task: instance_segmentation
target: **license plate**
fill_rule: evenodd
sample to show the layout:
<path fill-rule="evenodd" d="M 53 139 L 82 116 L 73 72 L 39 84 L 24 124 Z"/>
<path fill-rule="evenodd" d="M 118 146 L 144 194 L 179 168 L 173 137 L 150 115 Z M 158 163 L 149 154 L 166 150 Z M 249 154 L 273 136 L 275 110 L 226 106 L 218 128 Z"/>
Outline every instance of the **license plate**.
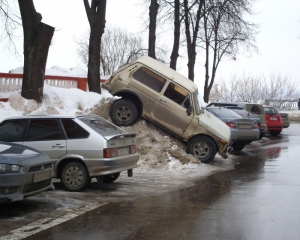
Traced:
<path fill-rule="evenodd" d="M 274 118 L 272 118 L 271 116 L 270 120 L 277 120 L 277 118 L 272 117 Z"/>
<path fill-rule="evenodd" d="M 128 155 L 129 153 L 129 147 L 121 147 L 123 148 L 118 148 L 118 155 L 120 156 L 124 155 Z"/>
<path fill-rule="evenodd" d="M 242 129 L 251 129 L 251 125 L 247 124 L 248 125 L 244 124 L 239 124 L 239 128 Z"/>
<path fill-rule="evenodd" d="M 34 183 L 46 180 L 50 178 L 51 176 L 51 170 L 49 171 L 40 173 L 34 174 L 33 181 Z"/>

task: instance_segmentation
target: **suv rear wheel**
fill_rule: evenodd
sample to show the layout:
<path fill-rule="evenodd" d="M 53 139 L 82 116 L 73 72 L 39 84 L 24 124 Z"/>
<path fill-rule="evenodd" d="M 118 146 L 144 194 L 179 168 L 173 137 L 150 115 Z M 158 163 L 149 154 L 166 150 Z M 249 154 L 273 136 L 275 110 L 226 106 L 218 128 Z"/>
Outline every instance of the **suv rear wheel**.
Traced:
<path fill-rule="evenodd" d="M 126 99 L 118 99 L 111 105 L 110 112 L 110 116 L 114 124 L 115 124 L 119 126 L 130 126 L 134 124 L 137 121 L 138 117 L 138 109 L 136 105 L 130 100 Z"/>
<path fill-rule="evenodd" d="M 90 182 L 90 178 L 87 170 L 85 166 L 82 164 L 78 162 L 74 161 L 72 161 L 63 166 L 63 167 L 60 178 L 63 185 L 67 190 L 72 192 L 83 191 L 87 186 Z"/>
<path fill-rule="evenodd" d="M 209 137 L 203 136 L 196 136 L 189 141 L 186 148 L 187 153 L 191 154 L 198 158 L 201 162 L 206 163 L 207 163 L 214 159 L 215 156 L 217 151 L 215 143 Z"/>

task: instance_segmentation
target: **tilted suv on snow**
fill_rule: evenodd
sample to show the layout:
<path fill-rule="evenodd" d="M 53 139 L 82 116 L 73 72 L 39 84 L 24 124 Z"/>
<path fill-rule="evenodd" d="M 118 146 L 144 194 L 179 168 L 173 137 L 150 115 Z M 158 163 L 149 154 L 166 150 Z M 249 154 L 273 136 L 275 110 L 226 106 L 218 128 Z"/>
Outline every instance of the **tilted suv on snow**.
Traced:
<path fill-rule="evenodd" d="M 226 154 L 230 143 L 230 130 L 228 126 L 212 114 L 205 110 L 201 110 L 198 101 L 198 89 L 195 83 L 163 64 L 147 56 L 143 56 L 117 70 L 108 81 L 102 84 L 103 88 L 109 91 L 112 95 L 122 97 L 113 102 L 110 109 L 110 117 L 115 124 L 124 126 L 133 125 L 140 116 L 157 125 L 187 143 L 186 152 L 196 156 L 203 162 L 208 162 L 212 160 L 217 152 L 224 158 L 228 158 Z"/>
<path fill-rule="evenodd" d="M 136 133 L 128 133 L 120 128 L 96 115 L 53 115 L 37 116 L 30 115 L 20 117 L 8 118 L 2 121 L 0 125 L 0 141 L 13 142 L 36 148 L 49 156 L 54 166 L 52 176 L 56 178 L 60 178 L 63 185 L 68 191 L 81 191 L 85 189 L 90 182 L 91 179 L 96 177 L 99 182 L 114 182 L 119 176 L 121 171 L 128 170 L 128 176 L 132 176 L 132 169 L 136 167 L 139 159 L 139 155 L 136 151 L 135 142 Z"/>

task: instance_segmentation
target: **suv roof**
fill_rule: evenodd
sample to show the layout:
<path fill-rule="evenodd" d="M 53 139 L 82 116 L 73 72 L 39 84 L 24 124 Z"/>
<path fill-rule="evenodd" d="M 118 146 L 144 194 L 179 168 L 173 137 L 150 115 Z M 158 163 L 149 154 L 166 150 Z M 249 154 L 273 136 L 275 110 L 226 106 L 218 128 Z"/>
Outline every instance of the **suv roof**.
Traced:
<path fill-rule="evenodd" d="M 191 91 L 194 92 L 198 89 L 197 85 L 192 81 L 174 70 L 170 68 L 166 65 L 150 57 L 146 56 L 142 56 L 131 63 L 129 64 L 132 65 L 136 63 L 140 63 L 149 67 L 164 75 L 168 78 L 173 80 L 173 81 L 178 83 L 182 86 Z"/>

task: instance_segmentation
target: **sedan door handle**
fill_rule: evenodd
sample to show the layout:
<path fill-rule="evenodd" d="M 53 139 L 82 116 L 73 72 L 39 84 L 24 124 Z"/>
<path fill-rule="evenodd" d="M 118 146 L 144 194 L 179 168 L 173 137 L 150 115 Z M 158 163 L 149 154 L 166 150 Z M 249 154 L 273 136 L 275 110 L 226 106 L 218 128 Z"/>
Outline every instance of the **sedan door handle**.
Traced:
<path fill-rule="evenodd" d="M 160 102 L 166 103 L 166 100 L 161 98 L 160 99 L 159 98 Z"/>
<path fill-rule="evenodd" d="M 51 147 L 53 148 L 65 148 L 65 145 L 57 144 L 53 146 Z"/>

